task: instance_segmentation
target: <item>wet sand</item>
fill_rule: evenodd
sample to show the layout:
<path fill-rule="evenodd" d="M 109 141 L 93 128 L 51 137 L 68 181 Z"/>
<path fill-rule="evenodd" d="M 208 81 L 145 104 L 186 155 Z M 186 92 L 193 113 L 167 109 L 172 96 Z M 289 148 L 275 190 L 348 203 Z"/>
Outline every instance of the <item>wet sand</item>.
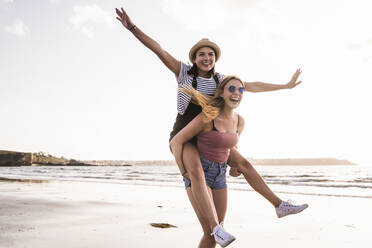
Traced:
<path fill-rule="evenodd" d="M 190 205 L 180 181 L 180 187 L 169 187 L 99 183 L 58 181 L 10 181 L 0 180 L 0 247 L 28 247 L 32 248 L 61 247 L 123 247 L 127 248 L 148 247 L 196 247 L 202 231 Z M 278 219 L 272 206 L 263 198 L 254 192 L 240 191 L 229 191 L 229 206 L 225 224 L 227 230 L 234 234 L 238 239 L 228 247 L 328 247 L 342 248 L 351 247 L 369 247 L 372 242 L 370 222 L 372 221 L 372 199 L 315 196 L 293 195 L 279 195 L 284 199 L 291 198 L 299 202 L 307 202 L 311 207 L 299 214 Z M 160 228 L 149 225 L 152 223 L 163 223 L 175 226 L 168 228 Z"/>

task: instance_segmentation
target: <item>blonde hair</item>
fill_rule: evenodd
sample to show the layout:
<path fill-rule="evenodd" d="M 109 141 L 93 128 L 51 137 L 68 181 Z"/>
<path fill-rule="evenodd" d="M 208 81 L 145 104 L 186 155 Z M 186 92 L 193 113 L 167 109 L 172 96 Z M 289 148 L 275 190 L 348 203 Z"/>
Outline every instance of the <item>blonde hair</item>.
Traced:
<path fill-rule="evenodd" d="M 206 123 L 210 122 L 215 119 L 219 115 L 225 104 L 225 102 L 221 95 L 223 92 L 225 85 L 230 81 L 234 79 L 240 81 L 240 82 L 244 88 L 244 84 L 241 79 L 236 76 L 226 76 L 219 84 L 214 95 L 215 96 L 211 96 L 201 93 L 192 87 L 190 86 L 180 87 L 179 90 L 187 95 L 191 97 L 191 101 L 196 104 L 200 105 L 202 109 L 202 113 L 204 114 L 204 122 Z"/>

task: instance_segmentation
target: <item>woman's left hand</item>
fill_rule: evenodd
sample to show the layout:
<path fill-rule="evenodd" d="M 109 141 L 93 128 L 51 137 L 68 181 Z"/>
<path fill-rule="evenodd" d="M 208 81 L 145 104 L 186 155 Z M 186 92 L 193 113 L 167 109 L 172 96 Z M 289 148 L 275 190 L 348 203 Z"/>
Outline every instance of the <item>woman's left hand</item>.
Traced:
<path fill-rule="evenodd" d="M 297 69 L 295 73 L 293 75 L 291 79 L 285 86 L 287 89 L 291 89 L 295 87 L 301 83 L 302 83 L 302 81 L 298 81 L 297 82 L 298 78 L 302 72 L 301 69 Z"/>

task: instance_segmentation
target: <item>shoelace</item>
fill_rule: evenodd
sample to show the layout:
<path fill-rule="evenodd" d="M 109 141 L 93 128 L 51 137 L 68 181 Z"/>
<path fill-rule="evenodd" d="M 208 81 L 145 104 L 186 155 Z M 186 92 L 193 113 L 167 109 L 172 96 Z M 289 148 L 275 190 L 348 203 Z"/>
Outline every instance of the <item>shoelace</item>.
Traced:
<path fill-rule="evenodd" d="M 220 228 L 219 224 L 218 227 L 219 228 L 214 228 L 211 234 L 210 233 L 211 236 L 216 235 L 218 231 Z"/>
<path fill-rule="evenodd" d="M 219 226 L 218 224 L 218 228 L 213 229 L 215 230 L 209 235 L 213 236 L 213 235 L 218 237 L 219 238 L 224 241 L 226 239 L 223 237 L 218 233 L 222 227 L 221 223 Z"/>
<path fill-rule="evenodd" d="M 217 233 L 217 231 L 221 228 L 219 228 L 215 231 L 214 231 L 210 234 L 211 236 Z M 223 229 L 224 222 L 221 222 L 218 226 L 222 227 Z"/>
<path fill-rule="evenodd" d="M 286 207 L 295 207 L 297 206 L 293 204 L 292 200 L 289 200 L 285 201 L 283 205 Z"/>

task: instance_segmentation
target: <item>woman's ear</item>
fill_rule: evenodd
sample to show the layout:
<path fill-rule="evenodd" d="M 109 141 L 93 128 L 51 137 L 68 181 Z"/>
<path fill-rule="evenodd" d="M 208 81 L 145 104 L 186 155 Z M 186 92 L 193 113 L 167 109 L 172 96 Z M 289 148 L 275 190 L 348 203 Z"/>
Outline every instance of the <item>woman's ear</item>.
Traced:
<path fill-rule="evenodd" d="M 219 91 L 219 97 L 223 97 L 222 96 L 224 92 L 224 87 L 222 87 Z"/>

